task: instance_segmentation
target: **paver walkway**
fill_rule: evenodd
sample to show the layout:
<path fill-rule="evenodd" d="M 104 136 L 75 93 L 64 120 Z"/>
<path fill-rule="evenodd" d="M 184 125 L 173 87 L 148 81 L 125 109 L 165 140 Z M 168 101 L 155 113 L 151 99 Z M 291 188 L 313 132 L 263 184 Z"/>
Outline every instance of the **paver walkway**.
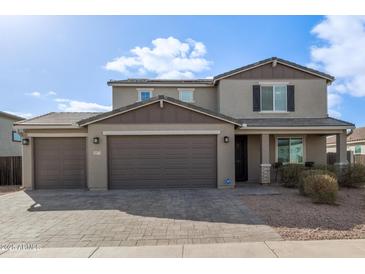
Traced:
<path fill-rule="evenodd" d="M 80 191 L 20 191 L 0 196 L 0 245 L 34 244 L 38 247 L 78 247 L 162 245 L 217 243 L 278 240 L 282 239 L 271 227 L 266 225 L 251 212 L 242 202 L 242 197 L 247 191 L 242 188 L 230 190 L 207 189 L 189 190 L 128 190 L 100 192 Z"/>

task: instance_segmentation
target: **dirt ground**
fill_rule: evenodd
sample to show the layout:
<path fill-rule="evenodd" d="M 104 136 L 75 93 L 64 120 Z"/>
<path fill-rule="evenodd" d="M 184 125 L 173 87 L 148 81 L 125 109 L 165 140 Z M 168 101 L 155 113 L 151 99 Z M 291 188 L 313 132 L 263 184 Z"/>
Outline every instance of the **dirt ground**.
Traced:
<path fill-rule="evenodd" d="M 339 191 L 337 205 L 312 204 L 310 198 L 299 195 L 298 190 L 278 187 L 280 195 L 268 195 L 246 196 L 242 197 L 244 203 L 254 211 L 261 218 L 274 228 L 285 240 L 308 240 L 331 239 L 356 239 L 365 238 L 365 189 L 350 189 L 344 188 Z"/>

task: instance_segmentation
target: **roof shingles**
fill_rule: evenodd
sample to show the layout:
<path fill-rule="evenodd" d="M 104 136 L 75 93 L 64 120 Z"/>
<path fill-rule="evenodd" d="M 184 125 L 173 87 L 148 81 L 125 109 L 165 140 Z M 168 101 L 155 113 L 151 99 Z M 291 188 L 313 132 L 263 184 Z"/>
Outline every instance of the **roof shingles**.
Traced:
<path fill-rule="evenodd" d="M 52 112 L 50 113 L 49 113 L 16 123 L 14 124 L 17 125 L 76 125 L 78 121 L 100 114 L 100 112 Z"/>

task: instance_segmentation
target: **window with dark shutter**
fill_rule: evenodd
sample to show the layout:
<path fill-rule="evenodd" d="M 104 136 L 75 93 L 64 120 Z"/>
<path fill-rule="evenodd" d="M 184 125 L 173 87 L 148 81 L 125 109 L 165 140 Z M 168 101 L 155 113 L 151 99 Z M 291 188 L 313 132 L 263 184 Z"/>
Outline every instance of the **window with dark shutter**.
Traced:
<path fill-rule="evenodd" d="M 295 110 L 295 98 L 294 85 L 288 85 L 287 88 L 287 111 L 292 112 L 296 111 Z"/>
<path fill-rule="evenodd" d="M 255 112 L 259 112 L 260 110 L 261 101 L 260 96 L 260 85 L 253 85 L 253 111 Z"/>

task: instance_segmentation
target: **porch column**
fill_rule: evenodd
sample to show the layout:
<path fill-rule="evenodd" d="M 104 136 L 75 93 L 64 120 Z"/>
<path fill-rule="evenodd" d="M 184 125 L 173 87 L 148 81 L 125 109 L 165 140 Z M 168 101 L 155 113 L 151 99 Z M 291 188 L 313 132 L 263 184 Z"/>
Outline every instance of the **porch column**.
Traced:
<path fill-rule="evenodd" d="M 269 134 L 262 134 L 261 137 L 261 151 L 260 178 L 260 183 L 263 184 L 269 184 L 270 182 L 270 173 L 271 169 L 270 158 L 270 152 L 269 138 Z"/>
<path fill-rule="evenodd" d="M 340 181 L 341 181 L 343 176 L 344 176 L 348 165 L 347 154 L 347 137 L 346 130 L 343 131 L 343 132 L 336 135 L 336 160 L 335 167 L 339 182 Z"/>
<path fill-rule="evenodd" d="M 348 164 L 347 157 L 347 136 L 346 131 L 343 132 L 336 135 L 336 164 Z"/>

